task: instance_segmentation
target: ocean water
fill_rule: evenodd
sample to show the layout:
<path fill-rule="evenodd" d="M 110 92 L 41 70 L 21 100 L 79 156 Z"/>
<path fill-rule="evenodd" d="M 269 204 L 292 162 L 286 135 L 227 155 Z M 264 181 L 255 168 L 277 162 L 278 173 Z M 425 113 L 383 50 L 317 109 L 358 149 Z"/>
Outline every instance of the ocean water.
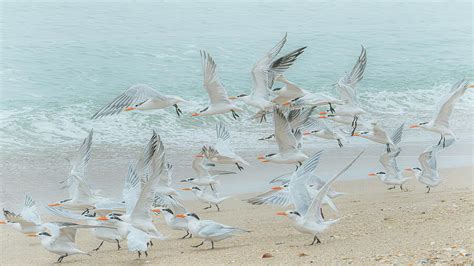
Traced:
<path fill-rule="evenodd" d="M 95 2 L 73 1 L 28 2 L 4 1 L 1 5 L 0 116 L 0 145 L 3 155 L 21 152 L 50 153 L 59 148 L 78 144 L 91 127 L 95 130 L 95 143 L 111 146 L 142 145 L 155 128 L 174 149 L 185 151 L 189 146 L 214 140 L 214 125 L 217 119 L 226 121 L 232 132 L 234 144 L 241 149 L 251 149 L 259 145 L 256 139 L 271 132 L 271 123 L 260 125 L 245 119 L 235 123 L 228 117 L 193 118 L 189 115 L 207 103 L 207 96 L 202 86 L 202 74 L 199 51 L 203 49 L 209 52 L 217 63 L 220 78 L 231 95 L 249 92 L 251 85 L 250 71 L 253 64 L 287 32 L 288 40 L 282 54 L 302 46 L 309 46 L 297 62 L 286 74 L 288 79 L 311 91 L 337 96 L 331 85 L 353 66 L 363 44 L 367 49 L 368 65 L 358 90 L 363 107 L 371 113 L 365 119 L 377 119 L 390 129 L 397 127 L 402 121 L 413 122 L 423 121 L 431 117 L 441 96 L 448 91 L 451 85 L 462 78 L 473 80 L 473 14 L 471 2 L 444 1 L 438 2 L 364 2 L 252 1 L 223 1 Z M 130 112 L 97 120 L 88 119 L 93 113 L 128 87 L 137 83 L 146 83 L 164 93 L 176 94 L 196 103 L 183 107 L 184 118 L 177 118 L 173 109 L 145 112 Z M 472 142 L 472 110 L 474 94 L 468 92 L 458 104 L 452 118 L 452 125 L 459 138 Z M 426 133 L 411 131 L 405 138 L 415 142 L 426 138 Z M 243 116 L 253 113 L 249 110 Z"/>

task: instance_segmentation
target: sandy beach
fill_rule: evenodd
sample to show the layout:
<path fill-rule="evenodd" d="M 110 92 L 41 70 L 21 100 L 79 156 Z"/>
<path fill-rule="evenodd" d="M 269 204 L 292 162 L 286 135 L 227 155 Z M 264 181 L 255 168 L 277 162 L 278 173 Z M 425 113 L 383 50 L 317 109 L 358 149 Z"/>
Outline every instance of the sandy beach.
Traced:
<path fill-rule="evenodd" d="M 99 252 L 90 252 L 92 256 L 76 256 L 65 258 L 63 264 L 118 264 L 122 265 L 159 264 L 196 264 L 200 265 L 217 264 L 304 264 L 316 263 L 323 264 L 335 263 L 376 264 L 391 263 L 400 264 L 443 263 L 474 263 L 474 241 L 474 216 L 473 166 L 440 170 L 446 178 L 444 182 L 426 195 L 426 189 L 415 180 L 410 180 L 407 184 L 408 192 L 402 192 L 398 189 L 390 190 L 378 180 L 372 179 L 341 181 L 335 183 L 335 189 L 349 194 L 335 199 L 342 218 L 339 223 L 320 235 L 321 244 L 309 246 L 312 236 L 300 234 L 291 227 L 287 218 L 274 215 L 283 208 L 268 206 L 252 206 L 241 200 L 255 195 L 255 193 L 236 196 L 223 203 L 221 213 L 214 210 L 203 210 L 204 204 L 188 200 L 186 204 L 190 210 L 197 212 L 203 219 L 209 219 L 251 230 L 251 233 L 245 234 L 217 243 L 215 250 L 210 250 L 208 244 L 196 249 L 190 246 L 201 243 L 198 239 L 181 240 L 182 232 L 167 230 L 162 217 L 158 216 L 156 220 L 157 228 L 169 236 L 168 240 L 157 242 L 151 250 L 148 258 L 137 259 L 137 254 L 126 251 L 126 243 L 122 243 L 123 249 L 117 252 L 115 244 L 105 243 Z M 57 256 L 46 251 L 40 245 L 38 239 L 26 237 L 6 226 L 0 226 L 1 250 L 2 264 L 14 265 L 39 264 L 50 264 L 56 261 Z M 78 233 L 77 244 L 83 251 L 90 251 L 101 242 L 92 238 L 87 229 Z M 330 217 L 336 217 L 328 209 L 325 214 Z M 44 220 L 58 220 L 57 218 L 45 216 Z M 272 254 L 270 258 L 261 258 L 266 253 Z"/>

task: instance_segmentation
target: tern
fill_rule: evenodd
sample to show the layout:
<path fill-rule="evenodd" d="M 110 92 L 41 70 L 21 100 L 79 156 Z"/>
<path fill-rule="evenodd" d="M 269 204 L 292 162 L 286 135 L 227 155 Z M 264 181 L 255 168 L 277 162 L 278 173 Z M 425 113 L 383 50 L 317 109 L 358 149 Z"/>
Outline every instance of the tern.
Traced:
<path fill-rule="evenodd" d="M 6 224 L 10 226 L 17 231 L 24 234 L 28 234 L 40 232 L 44 228 L 42 224 L 40 215 L 38 214 L 36 206 L 34 201 L 29 195 L 25 195 L 24 205 L 19 215 L 12 212 L 4 209 L 3 212 L 6 219 L 5 221 L 0 221 L 0 224 Z"/>
<path fill-rule="evenodd" d="M 211 209 L 213 204 L 216 207 L 219 212 L 220 208 L 218 204 L 222 203 L 225 200 L 231 197 L 232 196 L 220 197 L 218 194 L 215 190 L 209 190 L 208 187 L 204 189 L 202 189 L 198 187 L 194 187 L 190 188 L 182 188 L 182 190 L 188 191 L 192 191 L 197 198 L 202 202 L 208 204 L 209 204 L 209 206 L 204 208 L 205 209 Z"/>
<path fill-rule="evenodd" d="M 176 217 L 175 213 L 177 212 L 182 213 L 181 211 L 187 212 L 185 208 L 172 210 L 167 208 L 165 209 L 161 209 L 161 214 L 162 212 L 165 218 L 165 221 L 168 227 L 174 230 L 183 231 L 187 232 L 186 233 L 181 239 L 190 238 L 192 238 L 192 234 L 189 231 L 188 224 L 187 220 Z"/>
<path fill-rule="evenodd" d="M 121 250 L 120 241 L 126 240 L 126 235 L 121 233 L 117 228 L 110 228 L 111 224 L 109 222 L 96 219 L 96 215 L 104 215 L 108 214 L 109 210 L 94 210 L 93 214 L 88 213 L 80 215 L 66 210 L 62 208 L 58 208 L 46 207 L 49 212 L 57 216 L 81 221 L 82 220 L 86 221 L 89 225 L 96 226 L 105 226 L 92 228 L 92 233 L 94 237 L 101 241 L 98 247 L 92 250 L 97 251 L 100 249 L 104 242 L 108 242 L 117 244 L 117 250 Z M 120 213 L 115 215 L 121 215 Z"/>
<path fill-rule="evenodd" d="M 308 157 L 300 150 L 300 144 L 298 140 L 301 138 L 301 133 L 299 130 L 293 131 L 287 118 L 279 108 L 275 108 L 273 116 L 274 126 L 274 135 L 279 149 L 279 153 L 272 153 L 257 157 L 262 162 L 270 162 L 282 164 L 297 164 L 301 165 Z"/>
<path fill-rule="evenodd" d="M 182 180 L 179 182 L 186 183 L 190 183 L 197 186 L 209 186 L 213 190 L 218 183 L 219 185 L 219 181 L 215 179 L 217 176 L 222 175 L 236 174 L 235 172 L 222 170 L 210 169 L 210 168 L 215 166 L 215 164 L 204 164 L 204 159 L 205 155 L 202 153 L 198 153 L 200 154 L 195 155 L 192 163 L 192 167 L 195 173 L 195 177 L 190 177 Z"/>
<path fill-rule="evenodd" d="M 290 218 L 293 227 L 298 231 L 305 234 L 310 234 L 314 236 L 311 246 L 315 243 L 322 243 L 316 234 L 323 232 L 330 226 L 338 221 L 340 219 L 325 221 L 321 214 L 322 202 L 333 182 L 349 168 L 362 155 L 363 151 L 362 151 L 345 167 L 338 173 L 329 179 L 312 198 L 306 187 L 306 183 L 309 176 L 308 174 L 313 172 L 319 158 L 318 152 L 310 157 L 290 179 L 289 187 L 296 210 L 291 210 L 284 212 L 278 212 L 277 215 L 286 216 Z"/>
<path fill-rule="evenodd" d="M 264 57 L 257 61 L 253 67 L 252 72 L 252 77 L 253 85 L 251 95 L 243 94 L 233 97 L 229 97 L 232 99 L 239 99 L 248 105 L 257 108 L 258 111 L 269 112 L 275 104 L 270 100 L 271 90 L 276 77 L 281 74 L 290 67 L 291 67 L 298 57 L 300 55 L 304 52 L 305 47 L 300 48 L 275 60 L 275 58 L 286 43 L 287 34 L 286 33 L 282 40 L 274 47 L 266 53 Z M 265 119 L 264 115 L 261 120 Z"/>
<path fill-rule="evenodd" d="M 246 230 L 218 223 L 212 220 L 201 220 L 197 214 L 189 212 L 185 214 L 177 214 L 176 217 L 181 218 L 185 218 L 188 222 L 188 226 L 191 234 L 196 237 L 204 240 L 198 245 L 192 247 L 196 248 L 203 245 L 205 241 L 211 242 L 211 249 L 214 249 L 214 243 L 231 237 L 239 233 L 251 232 Z"/>
<path fill-rule="evenodd" d="M 235 111 L 243 111 L 242 109 L 233 104 L 229 98 L 226 90 L 220 81 L 217 72 L 217 66 L 212 57 L 205 51 L 201 51 L 201 61 L 203 69 L 204 77 L 203 85 L 209 95 L 210 103 L 209 105 L 198 112 L 192 114 L 192 116 L 200 116 L 221 114 L 231 112 L 234 119 L 236 119 L 240 116 Z"/>
<path fill-rule="evenodd" d="M 410 179 L 410 177 L 403 177 L 402 173 L 397 164 L 396 159 L 401 151 L 400 147 L 395 150 L 391 152 L 387 151 L 383 152 L 379 159 L 379 161 L 382 165 L 384 167 L 385 171 L 367 174 L 370 176 L 376 176 L 383 182 L 388 185 L 393 186 L 388 188 L 389 190 L 395 188 L 395 186 L 400 186 L 400 189 L 403 191 L 402 185 Z"/>
<path fill-rule="evenodd" d="M 367 112 L 360 107 L 356 91 L 356 86 L 363 77 L 367 61 L 366 49 L 362 45 L 362 50 L 356 63 L 353 68 L 351 72 L 346 74 L 345 76 L 339 79 L 335 86 L 336 90 L 339 94 L 341 100 L 345 102 L 345 104 L 338 107 L 335 111 L 329 110 L 330 113 L 336 116 L 347 116 L 352 117 L 352 121 L 351 125 L 353 129 L 351 135 L 353 135 L 358 125 L 358 121 L 360 116 Z M 328 114 L 328 112 L 322 112 L 319 114 Z"/>
<path fill-rule="evenodd" d="M 209 160 L 214 163 L 221 164 L 235 164 L 241 172 L 244 168 L 240 164 L 248 165 L 250 164 L 241 157 L 235 153 L 231 145 L 230 134 L 229 132 L 223 123 L 220 122 L 216 124 L 217 140 L 215 146 L 203 146 L 201 154 L 202 154 Z"/>
<path fill-rule="evenodd" d="M 421 122 L 417 124 L 411 125 L 410 128 L 421 128 L 430 131 L 439 133 L 441 136 L 438 145 L 441 145 L 442 142 L 445 147 L 446 136 L 450 136 L 456 138 L 454 132 L 450 129 L 449 120 L 454 108 L 455 103 L 458 101 L 469 87 L 474 87 L 474 86 L 468 84 L 467 80 L 463 79 L 454 84 L 451 89 L 449 93 L 442 98 L 438 104 L 438 108 L 432 120 L 428 122 Z"/>
<path fill-rule="evenodd" d="M 309 92 L 299 87 L 295 84 L 284 77 L 283 74 L 281 74 L 277 76 L 276 81 L 278 81 L 285 84 L 285 86 L 283 87 L 274 88 L 273 91 L 277 96 L 272 99 L 272 102 L 282 105 L 287 105 L 291 100 L 295 99 L 300 98 L 308 94 Z"/>
<path fill-rule="evenodd" d="M 183 98 L 173 95 L 166 95 L 157 91 L 150 86 L 145 84 L 137 84 L 130 87 L 108 104 L 99 109 L 90 119 L 95 119 L 107 116 L 116 115 L 124 111 L 139 110 L 143 110 L 164 109 L 173 105 L 179 118 L 182 114 L 182 112 L 179 107 L 178 104 L 186 102 Z"/>
<path fill-rule="evenodd" d="M 429 193 L 432 187 L 436 187 L 442 182 L 442 178 L 439 174 L 438 169 L 436 155 L 437 157 L 438 152 L 444 148 L 451 146 L 455 141 L 454 139 L 448 139 L 445 144 L 444 147 L 440 145 L 433 145 L 426 148 L 423 153 L 420 154 L 418 158 L 421 168 L 417 167 L 405 169 L 415 175 L 415 176 L 419 182 L 425 185 L 427 189 L 427 193 Z"/>
<path fill-rule="evenodd" d="M 91 255 L 86 252 L 79 250 L 75 243 L 75 239 L 77 231 L 77 229 L 84 228 L 96 228 L 100 226 L 81 225 L 73 223 L 65 222 L 56 222 L 52 223 L 46 223 L 42 225 L 48 230 L 33 234 L 29 236 L 38 236 L 41 241 L 41 245 L 48 251 L 60 255 L 60 256 L 56 262 L 61 263 L 64 258 L 68 256 L 77 254 L 84 255 Z"/>
<path fill-rule="evenodd" d="M 372 125 L 372 132 L 366 131 L 358 133 L 354 133 L 354 136 L 361 136 L 359 137 L 365 138 L 378 143 L 385 144 L 387 152 L 391 152 L 391 148 L 397 147 L 396 146 L 401 140 L 402 135 L 405 123 L 402 123 L 393 133 L 391 137 L 389 137 L 387 133 L 377 122 L 373 122 Z"/>
<path fill-rule="evenodd" d="M 318 124 L 319 125 L 317 129 L 314 129 L 310 131 L 307 131 L 303 132 L 304 137 L 305 136 L 310 135 L 325 139 L 334 140 L 336 140 L 340 148 L 344 147 L 343 146 L 342 141 L 345 140 L 344 136 L 338 131 L 340 130 L 333 129 L 326 124 L 322 119 Z"/>

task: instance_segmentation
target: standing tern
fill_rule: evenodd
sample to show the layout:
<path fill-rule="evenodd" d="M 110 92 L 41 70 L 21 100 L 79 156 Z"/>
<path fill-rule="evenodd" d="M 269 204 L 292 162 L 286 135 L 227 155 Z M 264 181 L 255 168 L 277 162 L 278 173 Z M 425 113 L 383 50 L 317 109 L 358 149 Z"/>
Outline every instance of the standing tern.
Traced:
<path fill-rule="evenodd" d="M 430 131 L 439 133 L 441 136 L 438 145 L 441 145 L 442 142 L 445 147 L 446 136 L 451 136 L 455 138 L 454 132 L 450 129 L 449 120 L 454 108 L 455 103 L 460 99 L 467 89 L 469 87 L 474 87 L 473 85 L 469 85 L 467 80 L 463 79 L 453 85 L 449 93 L 442 98 L 438 104 L 438 108 L 432 120 L 428 122 L 421 122 L 417 124 L 411 125 L 410 128 L 421 128 Z"/>
<path fill-rule="evenodd" d="M 192 246 L 196 248 L 203 245 L 205 241 L 211 242 L 211 249 L 214 249 L 214 243 L 231 237 L 239 233 L 251 232 L 246 230 L 218 223 L 212 220 L 201 220 L 197 214 L 189 212 L 185 214 L 177 214 L 176 217 L 185 218 L 188 222 L 188 226 L 190 231 L 192 235 L 203 240 L 199 245 Z"/>
<path fill-rule="evenodd" d="M 387 133 L 377 122 L 373 122 L 372 125 L 372 132 L 366 131 L 358 133 L 354 133 L 354 136 L 359 136 L 363 138 L 365 138 L 378 143 L 385 144 L 387 152 L 390 152 L 392 148 L 396 147 L 401 140 L 402 135 L 405 123 L 402 123 L 393 133 L 391 137 L 389 137 Z"/>
<path fill-rule="evenodd" d="M 208 106 L 196 113 L 193 113 L 192 116 L 196 116 L 213 115 L 226 113 L 231 112 L 234 119 L 236 119 L 240 116 L 235 111 L 244 111 L 232 103 L 229 98 L 226 90 L 220 81 L 217 72 L 217 66 L 212 57 L 205 51 L 201 51 L 201 61 L 203 69 L 204 74 L 204 78 L 203 85 L 207 92 L 209 96 L 210 102 Z"/>
<path fill-rule="evenodd" d="M 443 149 L 443 146 L 439 145 L 433 145 L 426 148 L 423 153 L 420 154 L 418 158 L 421 166 L 421 169 L 417 167 L 404 169 L 414 174 L 418 181 L 426 186 L 427 190 L 427 193 L 429 193 L 432 187 L 438 186 L 442 181 L 442 177 L 439 175 L 436 157 L 439 151 Z M 444 148 L 451 146 L 455 141 L 454 139 L 448 139 L 445 144 Z"/>
<path fill-rule="evenodd" d="M 384 151 L 380 157 L 379 160 L 386 172 L 380 171 L 382 172 L 370 173 L 367 175 L 371 176 L 376 176 L 383 182 L 388 185 L 393 186 L 388 188 L 389 190 L 395 188 L 395 186 L 400 186 L 400 189 L 403 191 L 402 185 L 410 179 L 409 177 L 403 177 L 402 173 L 397 164 L 396 159 L 401 151 L 400 147 L 395 150 L 391 152 L 389 151 Z"/>
<path fill-rule="evenodd" d="M 235 164 L 241 172 L 244 168 L 240 164 L 248 165 L 250 164 L 241 157 L 235 153 L 231 145 L 230 134 L 229 132 L 222 122 L 220 122 L 216 125 L 217 139 L 215 146 L 203 146 L 201 153 L 209 160 L 214 163 L 221 164 Z"/>
<path fill-rule="evenodd" d="M 107 116 L 116 115 L 124 111 L 139 110 L 144 110 L 163 109 L 174 105 L 174 107 L 178 116 L 182 116 L 182 112 L 178 106 L 181 103 L 186 102 L 183 98 L 173 95 L 166 95 L 157 91 L 148 85 L 144 84 L 138 84 L 130 87 L 108 104 L 99 109 L 90 119 L 95 119 Z"/>
<path fill-rule="evenodd" d="M 306 187 L 306 182 L 308 178 L 308 173 L 312 172 L 315 168 L 314 164 L 318 159 L 316 154 L 307 160 L 301 167 L 292 177 L 290 181 L 289 187 L 296 210 L 291 210 L 284 212 L 279 212 L 276 214 L 289 217 L 294 228 L 301 233 L 310 234 L 314 236 L 313 240 L 311 244 L 312 246 L 317 240 L 317 243 L 322 243 L 316 234 L 323 232 L 331 225 L 337 222 L 340 219 L 325 221 L 321 214 L 322 202 L 333 182 L 349 168 L 362 155 L 363 151 L 362 151 L 345 167 L 338 173 L 329 179 L 312 198 Z"/>

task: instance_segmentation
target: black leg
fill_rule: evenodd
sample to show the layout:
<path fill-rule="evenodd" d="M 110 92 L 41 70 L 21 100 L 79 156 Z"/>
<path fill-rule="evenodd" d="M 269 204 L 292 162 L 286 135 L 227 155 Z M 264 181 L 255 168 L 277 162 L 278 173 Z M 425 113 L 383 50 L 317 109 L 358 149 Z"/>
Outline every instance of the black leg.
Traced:
<path fill-rule="evenodd" d="M 205 243 L 204 242 L 203 240 L 199 245 L 193 246 L 192 247 L 196 248 L 201 246 Z"/>
<path fill-rule="evenodd" d="M 403 188 L 401 183 L 400 187 L 400 191 L 401 189 L 403 192 Z"/>
<path fill-rule="evenodd" d="M 430 187 L 428 186 L 426 186 L 428 189 L 426 193 L 429 193 L 430 191 Z"/>
<path fill-rule="evenodd" d="M 338 144 L 341 149 L 343 146 L 343 145 L 340 139 L 337 139 Z"/>
<path fill-rule="evenodd" d="M 210 187 L 213 192 L 215 192 L 215 190 L 212 184 L 210 184 Z"/>
<path fill-rule="evenodd" d="M 440 139 L 437 145 L 440 145 L 442 141 L 443 137 L 443 135 L 441 135 Z"/>
<path fill-rule="evenodd" d="M 237 167 L 239 170 L 240 171 L 242 171 L 244 168 L 237 163 L 235 163 Z"/>
<path fill-rule="evenodd" d="M 323 212 L 323 210 L 324 209 L 320 208 L 320 213 L 322 218 L 325 219 Z"/>
<path fill-rule="evenodd" d="M 141 254 L 141 253 L 142 252 L 138 251 L 138 256 L 140 260 Z"/>
<path fill-rule="evenodd" d="M 265 112 L 261 117 L 260 119 L 260 123 L 264 122 L 263 121 L 267 122 L 266 116 Z"/>
<path fill-rule="evenodd" d="M 188 235 L 189 237 L 189 231 L 186 231 L 186 236 L 185 234 L 182 238 L 181 236 L 181 239 L 185 239 Z"/>
<path fill-rule="evenodd" d="M 329 109 L 332 114 L 336 113 L 335 112 L 335 109 L 333 107 L 331 103 L 329 103 L 329 105 L 330 109 Z"/>
<path fill-rule="evenodd" d="M 172 105 L 175 107 L 176 112 L 179 118 L 182 114 L 182 111 L 181 110 L 178 106 L 177 104 Z"/>
<path fill-rule="evenodd" d="M 212 208 L 212 207 L 211 203 L 209 206 L 204 208 L 205 210 L 208 209 Z"/>
<path fill-rule="evenodd" d="M 211 249 L 214 249 L 214 243 L 215 242 L 211 241 Z"/>
<path fill-rule="evenodd" d="M 234 110 L 231 110 L 233 118 L 236 120 L 240 117 Z"/>
<path fill-rule="evenodd" d="M 94 251 L 98 251 L 104 242 L 103 240 L 98 247 L 92 250 Z"/>
<path fill-rule="evenodd" d="M 396 186 L 391 187 L 387 188 L 387 190 L 391 190 L 396 188 Z"/>
<path fill-rule="evenodd" d="M 443 148 L 445 148 L 445 142 L 446 138 L 444 136 L 443 138 Z"/>
<path fill-rule="evenodd" d="M 317 236 L 315 235 L 311 244 L 309 245 L 314 245 L 316 241 L 316 244 L 321 243 L 321 242 Z"/>
<path fill-rule="evenodd" d="M 88 214 L 89 213 L 89 209 L 87 207 L 85 211 L 81 213 L 81 215 Z"/>
<path fill-rule="evenodd" d="M 147 251 L 143 252 L 145 253 L 146 257 L 148 257 L 148 255 Z"/>
<path fill-rule="evenodd" d="M 117 245 L 117 250 L 120 250 L 121 248 L 120 243 L 118 239 L 116 239 Z"/>
<path fill-rule="evenodd" d="M 218 204 L 215 204 L 216 208 L 217 206 L 218 212 L 220 212 L 220 208 L 219 208 Z"/>
<path fill-rule="evenodd" d="M 388 142 L 386 145 L 387 152 L 390 153 L 391 152 L 390 145 Z"/>

